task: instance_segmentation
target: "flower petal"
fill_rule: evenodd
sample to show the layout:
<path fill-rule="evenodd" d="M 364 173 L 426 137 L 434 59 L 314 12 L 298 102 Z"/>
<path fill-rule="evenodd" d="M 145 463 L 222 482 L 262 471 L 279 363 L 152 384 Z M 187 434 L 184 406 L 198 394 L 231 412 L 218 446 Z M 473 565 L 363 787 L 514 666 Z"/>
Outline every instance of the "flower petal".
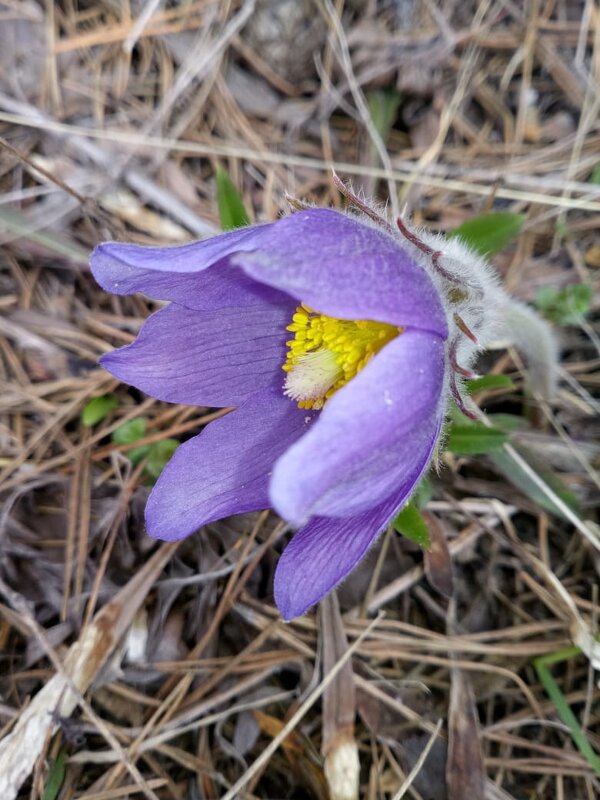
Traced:
<path fill-rule="evenodd" d="M 155 538 L 171 541 L 179 540 L 207 523 L 230 515 L 268 507 L 268 478 L 274 462 L 306 429 L 314 415 L 299 409 L 278 391 L 267 390 L 257 393 L 238 409 L 211 424 L 197 436 L 181 445 L 166 466 L 151 493 L 146 508 L 146 522 L 148 533 Z"/>
<path fill-rule="evenodd" d="M 145 323 L 135 341 L 102 357 L 101 362 L 106 369 L 121 380 L 160 400 L 193 405 L 219 406 L 238 405 L 254 392 L 272 386 L 282 391 L 284 376 L 281 367 L 285 360 L 285 342 L 289 334 L 285 329 L 294 311 L 295 303 L 287 296 L 282 304 L 265 303 L 247 308 L 227 308 L 209 312 L 199 312 L 173 304 L 153 314 Z"/>
<path fill-rule="evenodd" d="M 204 240 L 174 247 L 148 247 L 116 242 L 103 243 L 95 248 L 90 259 L 91 270 L 96 280 L 107 291 L 120 296 L 140 292 L 156 299 L 173 301 L 184 306 L 201 310 L 253 305 L 262 299 L 277 297 L 280 293 L 255 281 L 230 263 L 229 256 L 244 249 L 256 249 L 271 225 L 256 225 L 226 233 Z"/>
<path fill-rule="evenodd" d="M 393 495 L 382 503 L 358 515 L 342 519 L 316 517 L 295 535 L 284 551 L 277 565 L 274 588 L 275 600 L 282 616 L 286 620 L 302 615 L 343 580 L 354 568 L 364 556 L 376 538 L 400 509 L 421 477 L 423 470 L 422 466 L 413 471 L 396 490 Z M 437 433 L 430 445 L 433 450 Z"/>
<path fill-rule="evenodd" d="M 170 300 L 191 308 L 206 309 L 231 306 L 253 305 L 268 293 L 282 291 L 328 315 L 351 319 L 369 319 L 431 331 L 446 338 L 447 322 L 438 293 L 427 274 L 415 263 L 397 240 L 385 232 L 336 211 L 325 209 L 311 209 L 295 213 L 274 223 L 251 226 L 183 246 L 163 248 L 147 248 L 129 244 L 109 243 L 98 246 L 91 256 L 91 269 L 99 284 L 106 290 L 116 294 L 144 293 L 157 299 Z"/>
<path fill-rule="evenodd" d="M 255 239 L 256 253 L 245 247 L 232 257 L 232 263 L 240 266 L 253 278 L 290 294 L 321 313 L 347 319 L 367 319 L 431 331 L 445 338 L 447 334 L 447 321 L 438 292 L 426 272 L 414 262 L 398 241 L 384 231 L 332 210 L 314 209 L 295 213 L 264 229 L 262 236 Z"/>
<path fill-rule="evenodd" d="M 272 504 L 282 517 L 299 525 L 312 516 L 344 517 L 361 513 L 390 496 L 406 475 L 423 468 L 429 460 L 433 439 L 437 436 L 443 411 L 442 402 L 445 362 L 445 344 L 439 337 L 422 331 L 408 330 L 385 346 L 358 375 L 329 400 L 314 427 L 284 454 L 275 465 L 270 490 Z"/>

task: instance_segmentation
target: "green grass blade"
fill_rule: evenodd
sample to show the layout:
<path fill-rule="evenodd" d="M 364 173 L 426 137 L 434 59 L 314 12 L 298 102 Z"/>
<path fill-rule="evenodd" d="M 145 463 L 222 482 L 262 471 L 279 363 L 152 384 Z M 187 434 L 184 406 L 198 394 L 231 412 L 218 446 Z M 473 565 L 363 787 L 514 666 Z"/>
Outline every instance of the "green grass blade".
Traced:
<path fill-rule="evenodd" d="M 50 769 L 47 781 L 42 798 L 42 800 L 55 800 L 58 796 L 63 783 L 65 775 L 66 755 L 65 750 L 61 751 Z"/>
<path fill-rule="evenodd" d="M 249 216 L 244 205 L 242 197 L 226 172 L 222 167 L 218 166 L 216 170 L 217 199 L 221 226 L 224 231 L 246 226 L 250 223 Z"/>
<path fill-rule="evenodd" d="M 576 747 L 596 774 L 600 776 L 600 756 L 594 751 L 578 721 L 558 685 L 549 671 L 548 666 L 553 663 L 559 663 L 581 653 L 580 648 L 572 647 L 547 656 L 540 657 L 533 662 L 539 679 L 556 709 L 558 715 L 561 720 L 568 728 Z"/>
<path fill-rule="evenodd" d="M 89 252 L 65 238 L 53 232 L 45 230 L 32 230 L 32 222 L 23 214 L 15 208 L 0 207 L 0 232 L 9 232 L 14 239 L 24 239 L 33 242 L 48 251 L 60 256 L 65 257 L 82 266 L 87 266 L 89 262 Z"/>

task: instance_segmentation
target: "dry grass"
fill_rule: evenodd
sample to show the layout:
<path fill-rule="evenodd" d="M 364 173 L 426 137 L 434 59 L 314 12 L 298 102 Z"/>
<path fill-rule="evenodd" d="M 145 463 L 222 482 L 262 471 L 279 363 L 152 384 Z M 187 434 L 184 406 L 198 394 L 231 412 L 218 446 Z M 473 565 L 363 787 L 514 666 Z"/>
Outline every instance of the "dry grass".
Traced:
<path fill-rule="evenodd" d="M 6 0 L 0 4 L 0 570 L 0 795 L 4 798 L 271 798 L 328 798 L 339 742 L 359 746 L 361 798 L 436 800 L 484 797 L 591 800 L 599 794 L 600 778 L 577 749 L 534 670 L 533 660 L 579 644 L 552 672 L 593 749 L 600 746 L 600 696 L 593 667 L 600 664 L 593 640 L 597 625 L 598 394 L 600 358 L 593 312 L 585 329 L 563 328 L 561 388 L 551 408 L 525 398 L 519 358 L 500 349 L 485 357 L 481 370 L 512 375 L 516 389 L 479 398 L 487 410 L 521 414 L 531 425 L 517 440 L 554 468 L 582 505 L 576 524 L 548 513 L 510 483 L 488 458 L 447 458 L 427 510 L 439 553 L 425 561 L 418 550 L 389 531 L 333 601 L 287 626 L 274 609 L 271 592 L 274 564 L 290 531 L 269 512 L 226 520 L 175 546 L 157 547 L 142 530 L 147 478 L 109 434 L 140 414 L 149 420 L 143 443 L 191 436 L 221 411 L 167 405 L 138 395 L 95 366 L 101 354 L 132 339 L 152 306 L 140 297 L 107 297 L 88 274 L 87 252 L 103 238 L 168 244 L 216 231 L 215 165 L 225 166 L 257 220 L 273 219 L 285 208 L 285 192 L 325 204 L 338 203 L 329 167 L 373 195 L 397 197 L 418 222 L 443 232 L 492 207 L 524 212 L 528 219 L 517 244 L 497 257 L 496 265 L 513 294 L 532 301 L 539 286 L 597 282 L 600 240 L 600 185 L 589 180 L 600 159 L 600 11 L 594 0 L 483 0 L 478 3 L 428 0 L 277 2 L 187 0 L 183 3 L 100 0 Z M 374 91 L 398 87 L 401 101 L 389 133 L 368 112 Z M 119 397 L 118 408 L 91 430 L 79 422 L 87 400 L 111 392 Z M 49 794 L 63 758 L 66 770 L 58 794 Z M 270 44 L 267 35 L 279 19 L 280 31 Z"/>

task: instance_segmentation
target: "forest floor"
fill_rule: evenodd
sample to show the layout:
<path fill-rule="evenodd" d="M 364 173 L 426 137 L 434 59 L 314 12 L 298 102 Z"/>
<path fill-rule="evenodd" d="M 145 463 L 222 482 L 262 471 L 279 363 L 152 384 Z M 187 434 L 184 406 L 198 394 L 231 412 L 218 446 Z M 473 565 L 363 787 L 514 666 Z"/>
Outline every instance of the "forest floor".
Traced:
<path fill-rule="evenodd" d="M 600 711 L 598 626 L 600 413 L 599 284 L 600 249 L 600 13 L 594 1 L 318 0 L 128 0 L 5 0 L 0 3 L 0 791 L 3 800 L 266 798 L 353 798 L 350 755 L 358 747 L 361 799 L 472 800 L 593 800 L 600 795 Z M 177 545 L 157 543 L 144 533 L 144 501 L 171 445 L 197 434 L 219 411 L 157 402 L 119 383 L 98 365 L 100 355 L 132 340 L 156 304 L 140 296 L 110 297 L 95 284 L 88 267 L 90 249 L 105 239 L 171 245 L 211 235 L 220 229 L 215 172 L 219 165 L 230 175 L 254 221 L 269 221 L 288 211 L 286 194 L 323 206 L 341 206 L 331 169 L 365 195 L 396 202 L 416 223 L 443 233 L 492 210 L 525 215 L 517 237 L 494 256 L 493 263 L 511 294 L 538 306 L 543 288 L 561 352 L 558 390 L 548 404 L 526 389 L 522 360 L 501 342 L 479 360 L 479 373 L 508 376 L 474 397 L 487 414 L 512 425 L 509 445 L 478 454 L 445 452 L 423 511 L 438 549 L 428 554 L 390 528 L 333 598 L 290 624 L 283 623 L 273 602 L 272 579 L 278 556 L 293 532 L 270 511 L 215 522 Z"/>

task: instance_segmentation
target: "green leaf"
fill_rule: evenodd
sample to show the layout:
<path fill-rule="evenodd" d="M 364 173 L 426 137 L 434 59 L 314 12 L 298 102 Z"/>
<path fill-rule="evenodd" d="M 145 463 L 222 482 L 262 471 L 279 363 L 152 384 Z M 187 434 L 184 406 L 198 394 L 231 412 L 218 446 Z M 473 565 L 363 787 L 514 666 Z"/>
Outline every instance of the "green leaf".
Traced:
<path fill-rule="evenodd" d="M 430 480 L 427 478 L 422 478 L 415 490 L 413 494 L 413 501 L 417 508 L 420 510 L 426 507 L 433 494 L 433 489 Z"/>
<path fill-rule="evenodd" d="M 49 772 L 47 781 L 42 798 L 42 800 L 55 800 L 58 796 L 64 780 L 65 774 L 66 754 L 63 749 L 58 755 Z"/>
<path fill-rule="evenodd" d="M 600 161 L 595 166 L 590 177 L 589 181 L 593 184 L 600 185 Z"/>
<path fill-rule="evenodd" d="M 401 100 L 401 94 L 396 88 L 392 88 L 380 89 L 369 92 L 368 97 L 368 105 L 372 120 L 375 127 L 381 136 L 384 143 L 388 137 L 396 117 Z"/>
<path fill-rule="evenodd" d="M 137 417 L 119 426 L 113 433 L 111 438 L 113 442 L 120 445 L 129 444 L 142 438 L 145 434 L 147 423 L 147 419 L 143 417 Z"/>
<path fill-rule="evenodd" d="M 217 197 L 221 226 L 224 231 L 245 226 L 249 224 L 249 216 L 245 208 L 242 197 L 228 175 L 222 167 L 217 166 L 216 175 Z"/>
<path fill-rule="evenodd" d="M 152 445 L 144 445 L 127 450 L 125 454 L 135 467 L 142 459 L 146 457 L 149 453 Z"/>
<path fill-rule="evenodd" d="M 513 485 L 542 508 L 556 516 L 564 517 L 563 513 L 541 489 L 533 479 L 528 475 L 526 471 L 505 452 L 500 450 L 490 454 L 490 458 L 497 468 L 505 477 Z M 535 457 L 525 448 L 518 446 L 518 452 L 530 465 L 559 498 L 577 512 L 579 511 L 577 498 L 562 482 L 558 476 L 550 469 L 537 463 Z"/>
<path fill-rule="evenodd" d="M 511 390 L 515 388 L 512 379 L 505 375 L 495 375 L 491 374 L 478 378 L 467 381 L 466 384 L 468 391 L 473 394 L 479 392 L 491 390 L 502 389 Z"/>
<path fill-rule="evenodd" d="M 86 427 L 90 427 L 95 425 L 106 417 L 112 410 L 118 406 L 119 402 L 118 398 L 114 394 L 109 394 L 93 398 L 87 402 L 81 414 L 80 419 L 81 423 Z"/>
<path fill-rule="evenodd" d="M 419 511 L 413 503 L 409 502 L 404 507 L 396 516 L 393 520 L 392 524 L 396 531 L 425 549 L 429 549 L 431 545 L 429 533 L 426 523 Z"/>
<path fill-rule="evenodd" d="M 137 417 L 119 426 L 112 434 L 111 438 L 114 443 L 120 445 L 124 445 L 131 444 L 140 440 L 145 436 L 147 425 L 147 418 L 143 417 Z M 125 455 L 135 467 L 143 458 L 147 457 L 150 452 L 152 445 L 143 445 L 129 449 L 125 453 Z"/>
<path fill-rule="evenodd" d="M 478 216 L 467 221 L 448 234 L 448 238 L 458 237 L 464 242 L 481 255 L 492 256 L 499 252 L 518 238 L 526 215 L 509 212 L 496 212 Z"/>
<path fill-rule="evenodd" d="M 168 438 L 151 445 L 146 465 L 146 472 L 155 479 L 159 477 L 162 471 L 180 444 L 178 440 Z"/>
<path fill-rule="evenodd" d="M 478 422 L 467 422 L 462 424 L 452 423 L 446 443 L 446 449 L 455 454 L 462 455 L 486 454 L 498 449 L 508 440 L 508 434 L 498 428 L 490 427 Z"/>
<path fill-rule="evenodd" d="M 510 433 L 511 432 L 528 427 L 527 421 L 520 416 L 506 413 L 493 413 L 488 415 L 489 422 L 492 422 L 493 426 Z"/>
<path fill-rule="evenodd" d="M 545 317 L 560 325 L 579 325 L 589 310 L 593 295 L 593 288 L 590 284 L 581 283 L 569 285 L 561 289 L 549 286 L 543 287 L 538 290 L 535 301 L 537 307 Z"/>

